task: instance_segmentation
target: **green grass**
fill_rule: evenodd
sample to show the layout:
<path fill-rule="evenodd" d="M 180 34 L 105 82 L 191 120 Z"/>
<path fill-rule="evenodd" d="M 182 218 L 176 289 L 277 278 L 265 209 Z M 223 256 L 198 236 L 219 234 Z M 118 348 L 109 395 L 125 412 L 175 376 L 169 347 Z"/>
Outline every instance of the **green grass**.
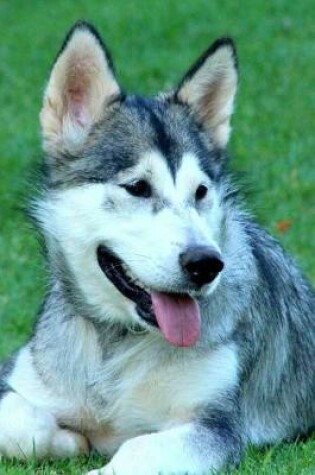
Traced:
<path fill-rule="evenodd" d="M 307 444 L 303 443 L 297 444 L 275 446 L 270 449 L 258 450 L 251 447 L 247 451 L 247 455 L 244 459 L 239 469 L 224 473 L 221 475 L 314 475 L 315 471 L 315 441 L 313 440 Z M 49 462 L 40 463 L 33 461 L 26 464 L 14 462 L 7 462 L 0 467 L 0 475 L 77 475 L 91 469 L 101 468 L 104 464 L 104 459 L 98 456 L 88 458 L 79 458 L 71 460 L 55 462 L 47 461 Z"/>
<path fill-rule="evenodd" d="M 126 89 L 151 94 L 161 89 L 167 89 L 178 80 L 198 54 L 217 36 L 229 34 L 236 39 L 239 51 L 241 79 L 231 147 L 235 168 L 246 171 L 252 192 L 249 205 L 264 225 L 292 252 L 310 279 L 315 282 L 314 195 L 315 172 L 314 159 L 315 144 L 314 121 L 315 99 L 314 76 L 315 35 L 314 0 L 299 2 L 276 0 L 272 2 L 200 0 L 175 1 L 145 0 L 132 1 L 112 0 L 77 1 L 59 0 L 52 2 L 7 0 L 0 3 L 1 44 L 0 49 L 0 83 L 1 97 L 0 120 L 0 270 L 0 359 L 16 348 L 27 338 L 44 291 L 44 268 L 36 240 L 19 208 L 32 189 L 27 180 L 33 177 L 29 170 L 41 159 L 38 119 L 42 93 L 50 66 L 65 32 L 78 17 L 90 20 L 101 30 L 112 50 L 120 79 Z M 286 474 L 295 475 L 315 473 L 315 439 L 304 443 L 285 445 L 261 451 L 250 448 L 237 474 Z M 99 458 L 41 464 L 19 464 L 12 462 L 0 462 L 0 474 L 76 474 L 103 463 Z M 290 221 L 290 228 L 284 233 L 279 234 L 278 228 L 282 221 Z"/>

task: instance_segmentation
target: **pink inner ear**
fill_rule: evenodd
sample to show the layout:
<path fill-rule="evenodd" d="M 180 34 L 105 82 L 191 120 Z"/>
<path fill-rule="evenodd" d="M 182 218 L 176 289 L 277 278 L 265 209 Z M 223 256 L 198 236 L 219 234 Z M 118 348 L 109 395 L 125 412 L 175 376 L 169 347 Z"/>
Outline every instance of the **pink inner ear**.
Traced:
<path fill-rule="evenodd" d="M 80 126 L 83 128 L 87 126 L 89 122 L 87 110 L 85 105 L 86 99 L 86 93 L 83 87 L 76 86 L 78 87 L 69 87 L 68 92 L 68 105 L 70 114 L 75 120 L 78 124 Z"/>

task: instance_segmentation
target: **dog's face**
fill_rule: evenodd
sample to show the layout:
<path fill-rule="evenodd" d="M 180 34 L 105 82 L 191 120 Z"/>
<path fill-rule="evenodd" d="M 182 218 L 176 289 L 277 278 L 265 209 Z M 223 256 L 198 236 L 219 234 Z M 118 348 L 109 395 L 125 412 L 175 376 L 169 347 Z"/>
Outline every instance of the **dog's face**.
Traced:
<path fill-rule="evenodd" d="M 70 32 L 53 68 L 45 95 L 41 118 L 48 176 L 46 197 L 39 202 L 36 213 L 46 235 L 49 251 L 62 258 L 95 318 L 117 321 L 130 326 L 136 323 L 155 331 L 160 331 L 171 344 L 186 347 L 195 343 L 199 335 L 200 317 L 197 298 L 215 291 L 225 264 L 220 247 L 222 229 L 220 175 L 224 147 L 228 139 L 237 78 L 234 47 L 230 40 L 222 40 L 215 43 L 189 72 L 173 93 L 152 99 L 123 95 L 116 81 L 108 54 L 97 33 L 85 24 L 79 24 Z"/>

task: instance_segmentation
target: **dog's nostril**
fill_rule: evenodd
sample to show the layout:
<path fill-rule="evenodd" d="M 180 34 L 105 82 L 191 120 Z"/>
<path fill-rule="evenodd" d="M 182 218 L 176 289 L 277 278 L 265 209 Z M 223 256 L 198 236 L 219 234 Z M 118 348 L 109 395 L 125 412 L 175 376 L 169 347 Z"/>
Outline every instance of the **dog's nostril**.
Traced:
<path fill-rule="evenodd" d="M 211 247 L 203 246 L 196 246 L 187 249 L 186 251 L 179 256 L 181 267 L 189 274 L 190 280 L 199 286 L 207 284 L 213 281 L 218 274 L 223 270 L 224 264 L 220 254 Z"/>

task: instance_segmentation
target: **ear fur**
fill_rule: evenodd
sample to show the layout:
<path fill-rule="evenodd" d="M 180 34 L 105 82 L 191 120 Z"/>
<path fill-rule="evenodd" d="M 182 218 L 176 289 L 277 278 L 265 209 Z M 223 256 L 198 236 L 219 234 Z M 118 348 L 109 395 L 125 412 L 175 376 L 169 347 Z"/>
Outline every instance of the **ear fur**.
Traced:
<path fill-rule="evenodd" d="M 228 38 L 222 38 L 213 43 L 210 47 L 199 59 L 183 78 L 176 91 L 175 96 L 179 101 L 188 105 L 195 114 L 197 118 L 209 132 L 215 144 L 220 148 L 224 148 L 228 141 L 231 129 L 230 125 L 230 121 L 233 109 L 238 80 L 236 51 L 235 46 L 232 40 Z"/>
<path fill-rule="evenodd" d="M 73 153 L 80 148 L 87 136 L 92 126 L 101 116 L 107 102 L 120 93 L 120 89 L 115 78 L 110 56 L 98 33 L 92 26 L 84 22 L 78 22 L 69 32 L 53 66 L 44 97 L 43 105 L 40 116 L 42 130 L 44 151 L 55 156 L 69 152 Z"/>

